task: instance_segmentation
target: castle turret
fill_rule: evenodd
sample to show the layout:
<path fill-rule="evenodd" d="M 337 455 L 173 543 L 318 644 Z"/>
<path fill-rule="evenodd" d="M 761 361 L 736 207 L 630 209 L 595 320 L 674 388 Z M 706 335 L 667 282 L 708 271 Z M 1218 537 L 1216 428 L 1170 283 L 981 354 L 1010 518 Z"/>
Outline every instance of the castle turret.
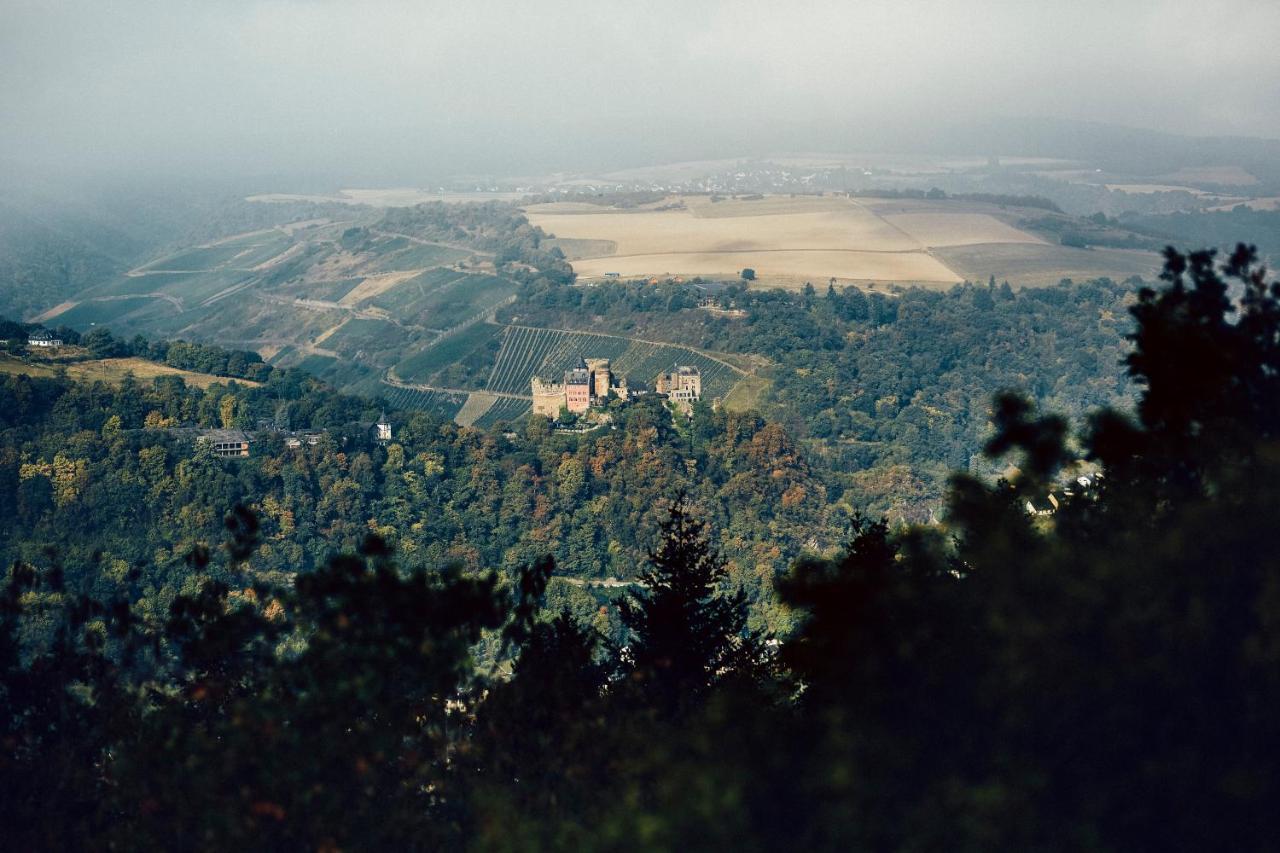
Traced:
<path fill-rule="evenodd" d="M 609 359 L 584 359 L 585 363 L 592 376 L 592 393 L 598 402 L 603 401 L 608 396 L 613 380 Z"/>

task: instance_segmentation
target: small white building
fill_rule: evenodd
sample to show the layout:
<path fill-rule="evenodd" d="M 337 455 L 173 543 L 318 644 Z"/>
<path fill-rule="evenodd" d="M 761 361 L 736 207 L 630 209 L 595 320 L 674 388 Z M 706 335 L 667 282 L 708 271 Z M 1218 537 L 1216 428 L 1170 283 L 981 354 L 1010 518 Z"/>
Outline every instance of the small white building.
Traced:
<path fill-rule="evenodd" d="M 375 425 L 377 441 L 381 443 L 389 443 L 392 439 L 392 427 L 390 423 L 383 412 Z"/>
<path fill-rule="evenodd" d="M 27 344 L 29 347 L 48 348 L 57 348 L 63 346 L 63 341 L 45 330 L 41 330 L 32 333 L 28 338 Z"/>

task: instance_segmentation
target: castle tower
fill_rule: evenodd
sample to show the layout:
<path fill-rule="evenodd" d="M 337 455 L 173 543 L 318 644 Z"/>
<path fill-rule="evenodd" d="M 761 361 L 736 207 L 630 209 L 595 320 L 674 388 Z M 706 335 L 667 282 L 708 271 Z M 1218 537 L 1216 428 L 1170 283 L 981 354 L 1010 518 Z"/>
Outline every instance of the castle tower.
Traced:
<path fill-rule="evenodd" d="M 569 411 L 573 413 L 582 413 L 589 409 L 591 401 L 591 373 L 585 361 L 580 358 L 578 365 L 565 373 L 565 403 Z"/>
<path fill-rule="evenodd" d="M 379 419 L 375 426 L 377 442 L 385 444 L 392 440 L 392 428 L 383 411 L 380 415 Z"/>
<path fill-rule="evenodd" d="M 560 383 L 546 381 L 534 376 L 531 380 L 531 392 L 533 400 L 533 413 L 553 419 L 558 418 L 561 407 L 566 406 L 566 395 L 565 386 Z"/>
<path fill-rule="evenodd" d="M 592 376 L 592 393 L 598 402 L 602 402 L 606 398 L 613 383 L 610 363 L 610 359 L 584 359 L 585 363 Z"/>

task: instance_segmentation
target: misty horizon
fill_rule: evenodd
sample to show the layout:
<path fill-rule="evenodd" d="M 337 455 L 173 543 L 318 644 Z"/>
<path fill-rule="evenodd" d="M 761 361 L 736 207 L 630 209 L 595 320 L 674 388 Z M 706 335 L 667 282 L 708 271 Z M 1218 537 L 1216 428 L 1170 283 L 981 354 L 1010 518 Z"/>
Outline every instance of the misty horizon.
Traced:
<path fill-rule="evenodd" d="M 988 1 L 957 8 L 937 3 L 773 6 L 757 3 L 645 7 L 570 2 L 511 8 L 504 4 L 329 3 L 250 0 L 219 5 L 134 3 L 113 6 L 5 1 L 8 25 L 0 36 L 0 162 L 17 176 L 108 177 L 225 177 L 254 185 L 426 183 L 461 174 L 498 176 L 603 171 L 660 162 L 765 156 L 796 151 L 1063 155 L 1079 122 L 1118 128 L 1197 137 L 1280 138 L 1280 61 L 1267 43 L 1280 28 L 1280 9 L 1256 3 L 1047 6 L 1008 8 Z M 1203 32 L 1218 21 L 1245 62 L 1226 62 Z"/>

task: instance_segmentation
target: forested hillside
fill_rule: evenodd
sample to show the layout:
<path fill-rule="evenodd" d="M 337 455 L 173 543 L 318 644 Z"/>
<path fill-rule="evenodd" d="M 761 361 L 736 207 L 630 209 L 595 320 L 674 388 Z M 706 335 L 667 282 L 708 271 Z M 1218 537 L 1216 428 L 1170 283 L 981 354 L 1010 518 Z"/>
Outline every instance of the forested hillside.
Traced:
<path fill-rule="evenodd" d="M 722 530 L 734 580 L 749 592 L 756 624 L 779 626 L 770 583 L 803 550 L 835 547 L 850 511 L 783 428 L 752 415 L 728 415 L 699 405 L 692 420 L 679 422 L 656 400 L 626 408 L 612 429 L 584 435 L 551 433 L 544 418 L 533 419 L 520 434 L 468 430 L 421 413 L 393 417 L 394 440 L 383 447 L 369 435 L 381 404 L 336 393 L 299 371 L 275 370 L 262 385 L 216 384 L 201 391 L 172 376 L 114 386 L 0 375 L 0 526 L 0 560 L 41 561 L 54 552 L 71 577 L 103 596 L 127 594 L 158 618 L 191 578 L 183 555 L 198 543 L 215 540 L 228 507 L 242 503 L 260 518 L 263 541 L 252 567 L 265 578 L 312 570 L 376 531 L 409 567 L 455 564 L 471 572 L 493 567 L 509 574 L 540 555 L 555 556 L 560 574 L 580 585 L 558 584 L 555 591 L 588 618 L 600 604 L 581 583 L 594 579 L 633 579 L 665 501 L 681 491 Z M 317 445 L 289 449 L 283 433 L 261 432 L 248 459 L 218 459 L 179 427 L 241 427 L 286 420 L 292 430 L 325 430 Z"/>
<path fill-rule="evenodd" d="M 893 296 L 854 288 L 810 290 L 800 294 L 750 290 L 741 285 L 717 289 L 709 306 L 696 285 L 619 283 L 586 288 L 546 288 L 505 309 L 503 315 L 530 324 L 626 333 L 642 338 L 680 341 L 711 349 L 761 355 L 772 364 L 759 375 L 772 381 L 752 404 L 810 442 L 811 451 L 842 473 L 855 504 L 897 519 L 924 520 L 940 508 L 948 475 L 956 468 L 991 469 L 977 457 L 989 431 L 991 389 L 1022 389 L 1038 403 L 1077 419 L 1099 406 L 1129 406 L 1133 390 L 1122 369 L 1131 321 L 1127 311 L 1141 283 L 1102 280 L 1014 291 L 1007 283 L 959 286 L 945 293 L 911 288 Z"/>
<path fill-rule="evenodd" d="M 525 416 L 531 375 L 554 375 L 579 356 L 611 357 L 621 372 L 642 385 L 676 362 L 700 366 L 707 396 L 783 424 L 819 466 L 836 472 L 836 490 L 854 504 L 899 520 L 923 521 L 940 511 L 950 470 L 993 471 L 978 453 L 988 433 L 990 390 L 1022 388 L 1038 403 L 1077 418 L 1095 406 L 1126 406 L 1133 395 L 1122 371 L 1129 306 L 1139 284 L 1099 280 L 1020 290 L 994 280 L 940 291 L 820 286 L 793 293 L 708 282 L 614 282 L 582 287 L 557 248 L 511 204 L 430 204 L 384 210 L 286 204 L 297 225 L 249 233 L 203 248 L 155 258 L 130 274 L 92 288 L 47 324 L 110 327 L 121 337 L 180 338 L 259 352 L 273 365 L 300 368 L 345 391 L 386 398 L 393 406 L 489 426 Z"/>
<path fill-rule="evenodd" d="M 1280 699 L 1276 442 L 1280 440 L 1280 294 L 1242 246 L 1218 269 L 1211 254 L 1169 254 L 1165 288 L 1138 292 L 1128 374 L 1140 391 L 1133 415 L 1100 409 L 1082 431 L 1014 394 L 997 396 L 988 455 L 1019 464 L 1012 481 L 957 475 L 941 524 L 901 529 L 855 516 L 844 551 L 802 556 L 759 597 L 742 570 L 740 532 L 783 555 L 794 537 L 826 535 L 808 505 L 829 506 L 779 427 L 700 413 L 689 433 L 676 433 L 660 407 L 638 406 L 618 433 L 584 445 L 531 426 L 524 440 L 458 430 L 420 415 L 399 424 L 400 437 L 386 449 L 334 434 L 303 453 L 226 461 L 184 452 L 161 433 L 163 419 L 225 420 L 288 400 L 311 425 L 358 422 L 369 410 L 288 371 L 274 371 L 263 389 L 78 386 L 19 378 L 3 383 L 5 516 L 19 537 L 0 604 L 0 826 L 17 849 L 238 848 L 555 850 L 670 849 L 1269 849 L 1277 833 L 1276 704 Z M 572 518 L 576 500 L 601 509 L 591 526 L 651 544 L 617 609 L 582 608 L 559 592 L 549 540 L 522 539 L 521 519 Z M 1026 511 L 1079 452 L 1104 472 L 1044 514 Z M 468 562 L 469 505 L 513 522 L 485 531 L 515 549 Z M 594 494 L 597 458 L 617 451 L 620 478 Z M 779 602 L 777 622 L 751 617 L 751 598 Z M 353 551 L 321 560 L 320 537 Z M 694 490 L 666 500 L 649 481 Z M 543 484 L 506 479 L 512 463 Z"/>

